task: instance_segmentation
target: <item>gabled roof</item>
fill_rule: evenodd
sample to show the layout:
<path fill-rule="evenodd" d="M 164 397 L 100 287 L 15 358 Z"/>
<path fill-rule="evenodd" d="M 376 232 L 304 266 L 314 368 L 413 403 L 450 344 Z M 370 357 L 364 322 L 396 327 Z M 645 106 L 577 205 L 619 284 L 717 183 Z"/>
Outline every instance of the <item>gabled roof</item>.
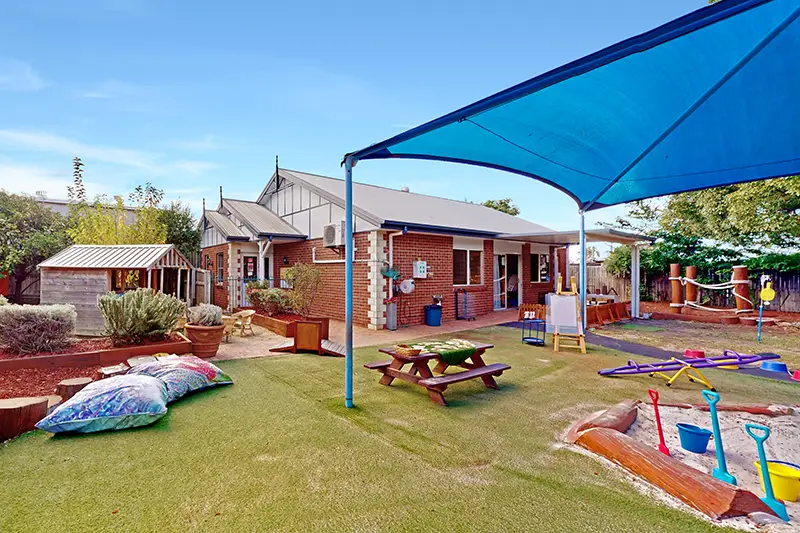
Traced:
<path fill-rule="evenodd" d="M 207 222 L 214 226 L 226 239 L 237 240 L 249 240 L 249 237 L 241 232 L 239 228 L 229 219 L 227 217 L 216 211 L 205 211 L 204 216 Z"/>
<path fill-rule="evenodd" d="M 166 244 L 158 245 L 73 245 L 37 265 L 41 268 L 90 269 L 148 269 L 156 267 L 185 268 L 192 268 L 191 263 L 172 245 Z"/>
<path fill-rule="evenodd" d="M 549 232 L 550 229 L 515 216 L 510 215 L 482 205 L 354 182 L 353 187 L 354 212 L 359 216 L 379 226 L 386 227 L 399 227 L 403 226 L 461 231 L 491 235 L 501 233 L 509 234 L 520 233 Z M 338 205 L 344 206 L 344 180 L 285 169 L 279 169 L 280 176 L 290 181 L 303 185 Z"/>
<path fill-rule="evenodd" d="M 257 236 L 274 236 L 305 237 L 305 235 L 284 220 L 279 216 L 260 204 L 248 201 L 222 198 L 222 206 L 230 211 L 246 226 Z"/>

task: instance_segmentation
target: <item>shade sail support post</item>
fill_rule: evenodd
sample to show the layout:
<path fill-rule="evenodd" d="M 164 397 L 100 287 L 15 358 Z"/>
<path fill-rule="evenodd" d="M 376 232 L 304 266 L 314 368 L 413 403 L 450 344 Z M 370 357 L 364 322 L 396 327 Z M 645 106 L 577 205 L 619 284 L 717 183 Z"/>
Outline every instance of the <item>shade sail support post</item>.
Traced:
<path fill-rule="evenodd" d="M 703 105 L 722 87 L 789 26 L 800 17 L 800 8 L 799 6 L 757 43 L 692 104 L 679 116 L 649 145 L 604 187 L 593 199 L 582 206 L 582 211 L 587 211 L 609 190 L 617 183 L 668 137 L 696 111 Z"/>
<path fill-rule="evenodd" d="M 586 325 L 586 250 L 585 215 L 584 210 L 580 210 L 580 224 L 579 239 L 580 255 L 579 278 L 579 306 L 582 325 L 582 331 L 585 331 Z"/>
<path fill-rule="evenodd" d="M 355 161 L 351 156 L 346 156 L 345 161 L 345 271 L 346 290 L 345 337 L 345 407 L 350 408 L 354 407 L 353 400 L 353 269 L 354 253 L 353 224 L 352 171 Z"/>

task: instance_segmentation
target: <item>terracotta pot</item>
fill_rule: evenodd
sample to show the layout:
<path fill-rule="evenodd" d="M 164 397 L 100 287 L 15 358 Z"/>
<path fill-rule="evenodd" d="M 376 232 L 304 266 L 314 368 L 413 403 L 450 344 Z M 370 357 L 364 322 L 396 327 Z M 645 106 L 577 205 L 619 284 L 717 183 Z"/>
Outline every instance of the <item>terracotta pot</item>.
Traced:
<path fill-rule="evenodd" d="M 202 358 L 210 358 L 216 355 L 224 333 L 225 325 L 211 326 L 202 326 L 189 323 L 185 327 L 186 335 L 192 343 L 192 353 L 196 356 Z"/>

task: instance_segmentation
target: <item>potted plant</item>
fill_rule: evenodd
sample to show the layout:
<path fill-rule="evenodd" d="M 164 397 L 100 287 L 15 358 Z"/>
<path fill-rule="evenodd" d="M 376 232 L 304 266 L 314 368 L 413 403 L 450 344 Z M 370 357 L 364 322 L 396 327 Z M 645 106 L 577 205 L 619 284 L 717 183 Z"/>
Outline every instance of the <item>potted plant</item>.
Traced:
<path fill-rule="evenodd" d="M 224 324 L 222 318 L 222 309 L 216 305 L 208 304 L 200 304 L 201 305 L 189 309 L 189 320 L 185 326 L 186 335 L 192 343 L 193 351 L 194 355 L 201 358 L 210 358 L 216 355 L 224 334 Z"/>

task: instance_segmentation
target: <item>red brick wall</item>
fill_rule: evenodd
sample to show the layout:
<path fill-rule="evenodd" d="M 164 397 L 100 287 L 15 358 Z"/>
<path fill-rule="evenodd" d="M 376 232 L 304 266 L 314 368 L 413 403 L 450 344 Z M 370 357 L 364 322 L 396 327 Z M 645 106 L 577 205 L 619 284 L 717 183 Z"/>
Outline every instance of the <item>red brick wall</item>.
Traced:
<path fill-rule="evenodd" d="M 312 312 L 338 320 L 345 320 L 345 263 L 315 264 L 321 271 L 323 286 L 312 307 Z M 321 238 L 302 242 L 274 245 L 273 258 L 273 277 L 279 280 L 281 268 L 300 263 L 312 264 L 312 250 L 316 247 L 316 259 L 321 260 L 337 260 L 344 259 L 344 251 L 340 254 L 323 246 Z M 368 322 L 368 262 L 355 262 L 354 267 L 354 323 L 365 327 Z M 355 238 L 355 260 L 365 260 L 369 258 L 368 233 L 356 233 Z M 286 256 L 288 265 L 282 261 Z"/>
<path fill-rule="evenodd" d="M 203 248 L 201 258 L 203 268 L 206 268 L 206 254 L 210 257 L 211 266 L 207 268 L 211 270 L 214 279 L 213 294 L 213 303 L 223 308 L 227 308 L 229 303 L 228 298 L 228 264 L 229 245 L 226 243 L 220 245 Z M 217 253 L 223 253 L 223 262 L 225 274 L 225 280 L 221 283 L 217 282 Z"/>
<path fill-rule="evenodd" d="M 522 252 L 522 275 L 521 282 L 524 284 L 523 289 L 523 303 L 528 303 L 532 304 L 539 303 L 544 303 L 541 295 L 552 292 L 554 286 L 552 281 L 544 283 L 531 283 L 531 268 L 530 259 L 531 249 L 529 244 L 524 244 Z M 551 281 L 553 278 L 554 252 L 554 248 L 550 246 L 550 271 Z"/>

